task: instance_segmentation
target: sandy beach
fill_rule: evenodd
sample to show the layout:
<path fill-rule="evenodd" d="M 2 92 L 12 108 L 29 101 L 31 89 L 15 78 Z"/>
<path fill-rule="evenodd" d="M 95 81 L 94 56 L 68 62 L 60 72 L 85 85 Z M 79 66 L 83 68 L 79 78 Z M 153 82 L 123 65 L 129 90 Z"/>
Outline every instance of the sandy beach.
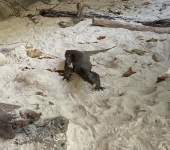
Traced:
<path fill-rule="evenodd" d="M 67 133 L 67 150 L 170 150 L 170 80 L 169 76 L 170 72 L 170 34 L 159 34 L 152 32 L 132 31 L 121 28 L 112 28 L 92 26 L 92 19 L 86 19 L 72 27 L 62 28 L 58 25 L 59 21 L 67 21 L 71 18 L 55 18 L 36 16 L 38 23 L 34 23 L 26 17 L 12 17 L 0 22 L 0 63 L 2 63 L 0 77 L 1 82 L 0 87 L 0 102 L 19 105 L 25 108 L 36 109 L 42 113 L 42 118 L 48 117 L 63 116 L 69 120 L 69 125 Z M 145 5 L 141 2 L 130 0 L 126 3 L 118 1 L 113 1 L 91 0 L 91 9 L 86 8 L 85 12 L 99 12 L 108 13 L 109 10 L 122 12 L 122 16 L 144 20 L 166 19 L 170 17 L 170 4 L 168 0 L 156 0 L 148 1 L 152 4 Z M 93 91 L 91 85 L 85 82 L 76 74 L 73 75 L 73 82 L 66 83 L 58 73 L 49 71 L 51 69 L 63 69 L 65 57 L 64 56 L 66 50 L 77 50 L 81 51 L 98 50 L 109 48 L 114 46 L 116 47 L 104 53 L 99 53 L 90 57 L 90 60 L 93 65 L 93 71 L 97 72 L 100 76 L 102 86 L 106 88 L 104 91 Z M 6 140 L 0 139 L 0 150 L 42 150 L 42 145 L 36 142 L 19 145 L 14 144 L 12 140 Z M 53 59 L 41 58 L 43 59 L 32 58 L 27 55 L 27 51 L 37 49 L 43 52 L 43 56 L 51 55 L 58 57 Z M 75 3 L 70 3 L 64 4 L 62 3 L 54 9 L 59 10 L 75 10 Z M 40 9 L 50 7 L 41 2 L 37 2 L 28 8 L 37 15 L 36 8 Z M 131 67 L 135 73 L 128 77 L 122 77 L 125 72 Z M 144 55 L 139 55 L 135 53 L 127 53 L 134 49 L 145 51 Z M 166 75 L 167 77 L 164 81 L 157 83 L 157 78 Z M 35 95 L 37 91 L 41 92 L 47 96 Z M 167 4 L 167 7 L 161 11 L 163 4 Z M 99 36 L 105 36 L 104 39 L 99 40 Z M 158 60 L 157 62 L 153 58 L 153 53 Z M 30 13 L 26 11 L 23 16 Z"/>

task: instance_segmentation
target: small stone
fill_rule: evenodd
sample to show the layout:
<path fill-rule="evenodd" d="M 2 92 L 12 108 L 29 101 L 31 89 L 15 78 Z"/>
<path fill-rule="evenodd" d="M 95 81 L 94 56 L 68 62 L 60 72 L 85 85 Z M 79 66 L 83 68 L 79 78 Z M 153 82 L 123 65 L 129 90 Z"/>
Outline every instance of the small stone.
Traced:
<path fill-rule="evenodd" d="M 4 66 L 4 65 L 6 62 L 6 58 L 4 54 L 0 53 L 0 66 Z"/>

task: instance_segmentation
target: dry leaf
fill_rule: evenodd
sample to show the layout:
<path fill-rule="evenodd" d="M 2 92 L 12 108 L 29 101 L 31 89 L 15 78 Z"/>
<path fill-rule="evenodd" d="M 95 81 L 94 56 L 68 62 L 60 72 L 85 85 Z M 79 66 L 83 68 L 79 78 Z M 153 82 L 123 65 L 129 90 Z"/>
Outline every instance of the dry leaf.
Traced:
<path fill-rule="evenodd" d="M 32 69 L 36 69 L 34 68 L 25 67 L 21 69 L 23 71 Z"/>
<path fill-rule="evenodd" d="M 64 70 L 60 70 L 57 70 L 55 67 L 52 71 L 52 69 L 45 69 L 51 72 L 60 72 L 61 74 L 61 71 L 62 71 L 63 74 Z"/>
<path fill-rule="evenodd" d="M 96 39 L 100 40 L 105 39 L 105 36 L 100 36 Z"/>
<path fill-rule="evenodd" d="M 34 94 L 39 95 L 44 95 L 43 92 L 38 91 Z"/>
<path fill-rule="evenodd" d="M 38 105 L 37 103 L 35 109 L 37 110 L 41 109 L 39 107 L 39 103 Z"/>
<path fill-rule="evenodd" d="M 141 40 L 144 40 L 143 36 L 138 35 L 140 36 L 136 37 Z"/>
<path fill-rule="evenodd" d="M 154 55 L 153 53 L 152 58 L 153 60 L 157 62 L 159 62 L 158 58 L 155 53 Z"/>
<path fill-rule="evenodd" d="M 42 57 L 37 58 L 39 59 L 54 59 L 54 57 L 49 56 L 46 56 Z"/>
<path fill-rule="evenodd" d="M 33 49 L 35 50 L 28 51 L 27 55 L 32 58 L 40 57 L 42 54 L 43 53 L 39 50 L 37 49 Z"/>
<path fill-rule="evenodd" d="M 48 96 L 43 94 L 45 93 L 38 91 L 34 94 L 39 95 L 45 97 L 46 97 Z"/>
<path fill-rule="evenodd" d="M 29 67 L 25 67 L 21 69 L 23 70 L 22 71 L 29 69 L 30 71 L 30 68 Z"/>
<path fill-rule="evenodd" d="M 148 42 L 157 42 L 158 40 L 159 39 L 154 39 L 153 37 L 150 39 L 145 41 Z"/>
<path fill-rule="evenodd" d="M 161 39 L 158 41 L 162 42 L 166 40 L 167 39 Z"/>
<path fill-rule="evenodd" d="M 151 3 L 147 1 L 143 3 L 143 5 L 147 5 L 151 4 Z"/>
<path fill-rule="evenodd" d="M 49 105 L 53 105 L 55 104 L 50 101 L 49 102 Z"/>
<path fill-rule="evenodd" d="M 146 51 L 145 51 L 138 49 L 134 49 L 132 50 L 131 51 L 131 52 L 135 53 L 141 56 L 144 55 Z"/>
<path fill-rule="evenodd" d="M 51 69 L 45 69 L 51 72 L 53 72 L 53 70 Z"/>
<path fill-rule="evenodd" d="M 125 49 L 123 49 L 124 51 L 129 53 L 132 54 L 134 53 Z"/>
<path fill-rule="evenodd" d="M 35 18 L 33 18 L 29 19 L 33 21 L 34 24 L 35 22 L 37 24 L 39 21 Z"/>
<path fill-rule="evenodd" d="M 53 72 L 57 72 L 58 71 L 55 67 L 53 70 Z M 64 70 L 63 71 L 64 73 Z"/>
<path fill-rule="evenodd" d="M 131 75 L 137 73 L 133 71 L 132 70 L 131 66 L 128 71 L 123 74 L 123 77 L 129 77 Z"/>
<path fill-rule="evenodd" d="M 118 58 L 114 57 L 113 60 L 116 61 L 117 59 Z"/>
<path fill-rule="evenodd" d="M 156 83 L 160 83 L 159 82 L 165 81 L 165 80 L 167 77 L 167 75 L 163 75 L 165 76 L 158 77 Z"/>
<path fill-rule="evenodd" d="M 35 15 L 29 14 L 27 16 L 31 21 L 32 19 L 33 23 L 36 23 L 36 25 L 39 21 L 33 16 Z"/>

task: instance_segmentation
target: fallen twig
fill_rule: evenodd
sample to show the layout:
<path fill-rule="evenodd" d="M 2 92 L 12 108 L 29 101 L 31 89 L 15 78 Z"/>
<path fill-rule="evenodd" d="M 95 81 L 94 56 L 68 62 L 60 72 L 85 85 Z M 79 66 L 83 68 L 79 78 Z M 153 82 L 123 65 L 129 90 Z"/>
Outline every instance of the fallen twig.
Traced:
<path fill-rule="evenodd" d="M 129 53 L 132 54 L 134 53 L 125 49 L 123 49 L 124 51 Z"/>

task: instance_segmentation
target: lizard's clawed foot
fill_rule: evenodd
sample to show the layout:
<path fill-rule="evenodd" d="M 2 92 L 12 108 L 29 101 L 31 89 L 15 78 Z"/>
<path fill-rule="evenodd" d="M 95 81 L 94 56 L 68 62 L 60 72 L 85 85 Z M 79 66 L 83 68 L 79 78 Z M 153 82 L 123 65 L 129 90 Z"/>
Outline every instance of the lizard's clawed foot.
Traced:
<path fill-rule="evenodd" d="M 106 88 L 104 87 L 103 87 L 99 86 L 101 87 L 96 87 L 92 90 L 97 91 L 104 90 Z"/>
<path fill-rule="evenodd" d="M 59 76 L 64 76 L 64 73 L 59 73 L 58 77 Z"/>
<path fill-rule="evenodd" d="M 65 76 L 64 75 L 63 80 L 67 80 L 65 81 L 69 82 L 73 81 L 72 74 L 69 74 L 69 76 Z"/>
<path fill-rule="evenodd" d="M 59 76 L 64 76 L 64 73 L 59 73 L 58 77 Z M 69 77 L 72 77 L 73 74 L 69 74 Z"/>

